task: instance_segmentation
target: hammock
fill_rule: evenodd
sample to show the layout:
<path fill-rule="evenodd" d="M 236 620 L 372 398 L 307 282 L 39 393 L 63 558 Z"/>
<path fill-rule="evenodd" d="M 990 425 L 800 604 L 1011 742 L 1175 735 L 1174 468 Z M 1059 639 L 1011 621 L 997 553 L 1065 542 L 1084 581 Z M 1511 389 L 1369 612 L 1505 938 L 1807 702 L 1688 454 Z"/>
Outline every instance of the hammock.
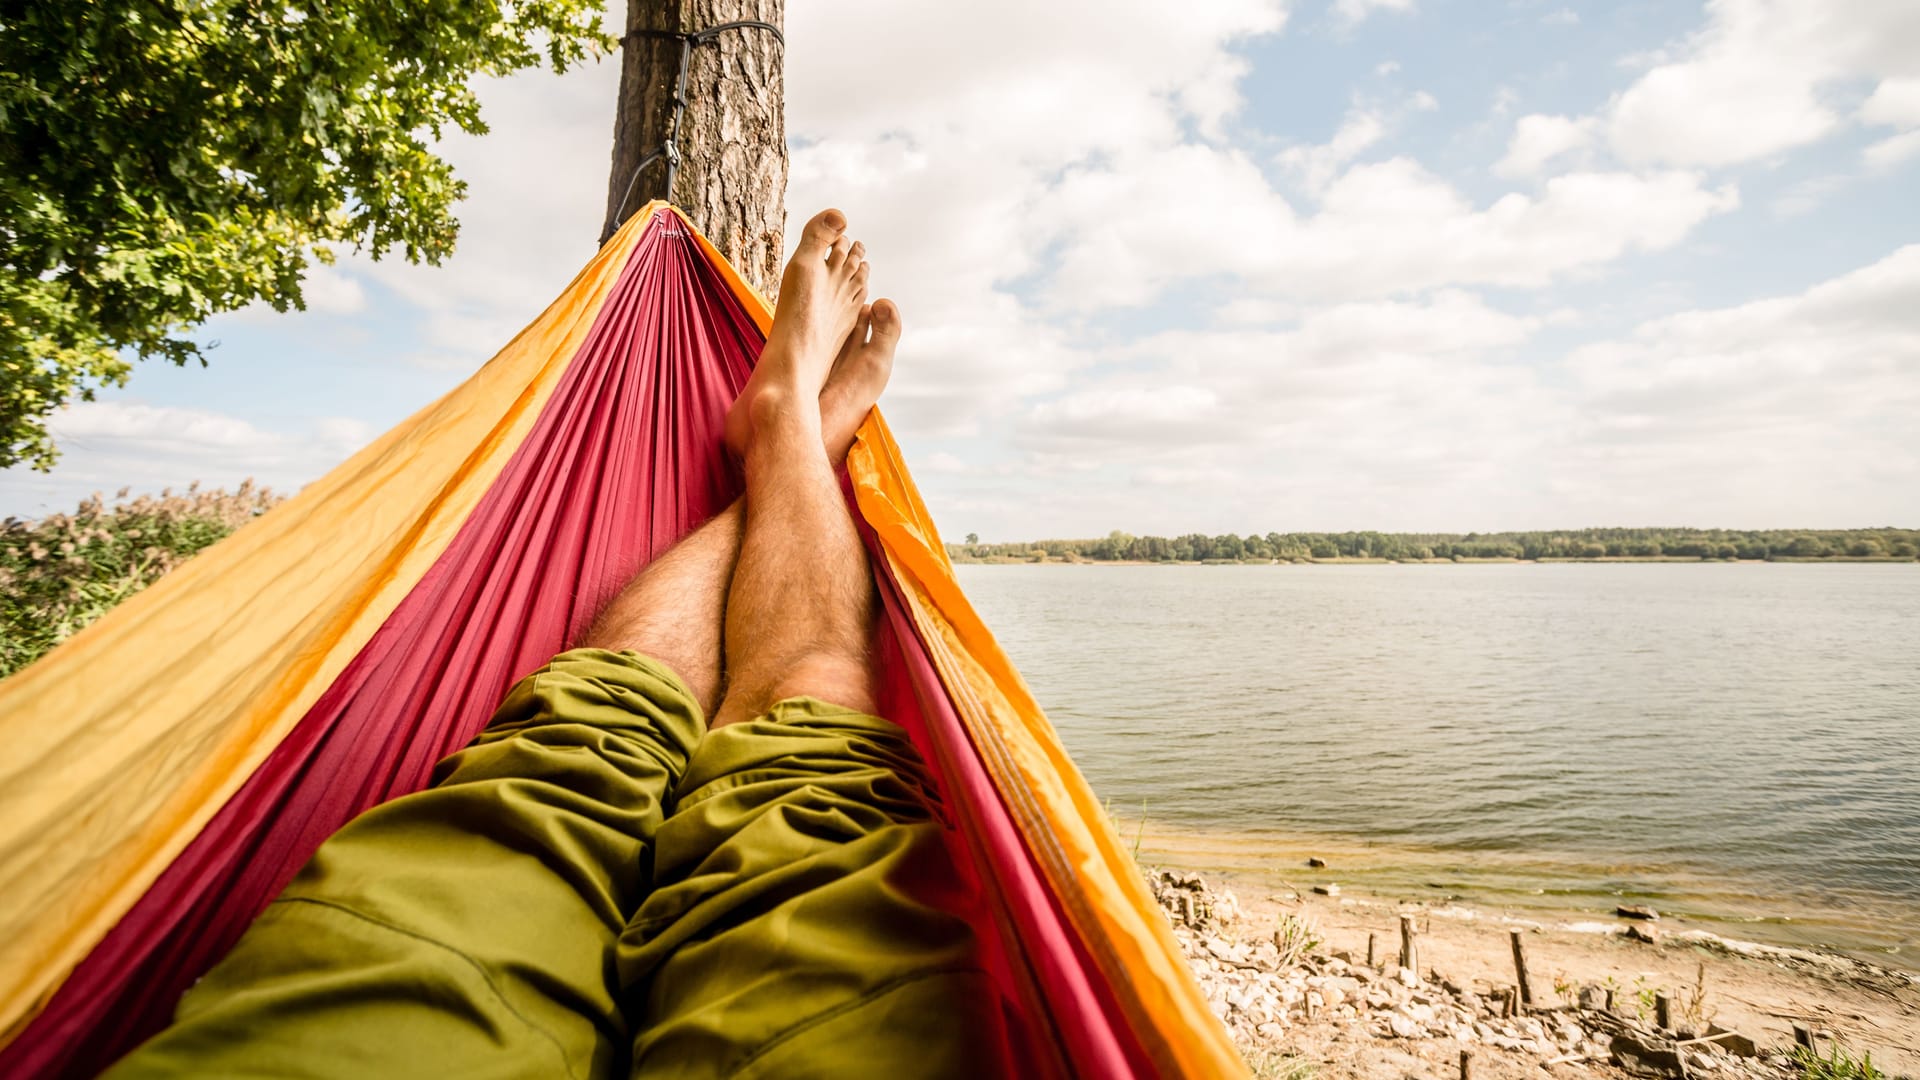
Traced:
<path fill-rule="evenodd" d="M 656 202 L 627 222 L 548 309 L 473 376 L 289 500 L 146 590 L 0 686 L 0 1076 L 93 1075 L 167 1023 L 179 995 L 223 954 L 329 834 L 364 809 L 424 786 L 434 763 L 472 739 L 511 684 L 579 637 L 598 609 L 653 557 L 732 500 L 740 486 L 720 447 L 721 422 L 762 347 L 771 309 L 676 209 Z M 969 604 L 879 412 L 862 427 L 846 472 L 882 597 L 881 711 L 907 728 L 935 772 L 954 827 L 946 835 L 969 894 L 954 901 L 977 928 L 1005 1006 L 1007 1072 L 1023 1075 L 1206 1076 L 1245 1074 L 1135 866 L 1023 682 Z"/>

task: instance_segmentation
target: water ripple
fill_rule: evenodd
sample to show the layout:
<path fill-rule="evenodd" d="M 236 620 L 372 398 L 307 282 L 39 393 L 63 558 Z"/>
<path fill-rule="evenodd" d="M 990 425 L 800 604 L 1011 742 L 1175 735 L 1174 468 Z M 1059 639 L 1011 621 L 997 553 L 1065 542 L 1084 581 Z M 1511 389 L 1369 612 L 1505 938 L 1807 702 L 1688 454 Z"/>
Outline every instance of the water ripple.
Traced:
<path fill-rule="evenodd" d="M 1492 852 L 1597 868 L 1591 878 L 1534 883 L 1596 896 L 1612 888 L 1663 889 L 1718 917 L 1807 918 L 1838 908 L 1872 911 L 1898 942 L 1920 938 L 1920 568 L 1905 565 L 1765 566 L 1738 575 L 1679 565 L 1296 568 L 961 567 L 962 582 L 1023 672 L 1098 794 L 1157 823 L 1249 835 L 1316 835 L 1461 853 L 1460 887 L 1526 891 L 1524 878 L 1494 880 L 1476 869 Z"/>

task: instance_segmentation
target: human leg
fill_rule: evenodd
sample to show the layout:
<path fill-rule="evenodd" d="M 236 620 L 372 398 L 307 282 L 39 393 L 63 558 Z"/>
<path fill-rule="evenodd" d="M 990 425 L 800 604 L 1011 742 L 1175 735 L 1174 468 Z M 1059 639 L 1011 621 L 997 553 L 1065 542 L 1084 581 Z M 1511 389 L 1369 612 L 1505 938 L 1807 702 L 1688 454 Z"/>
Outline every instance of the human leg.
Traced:
<path fill-rule="evenodd" d="M 582 641 L 582 646 L 649 656 L 671 668 L 687 685 L 706 716 L 711 716 L 718 703 L 722 683 L 721 654 L 723 618 L 728 587 L 745 523 L 742 500 L 736 500 L 646 567 L 596 618 Z"/>
<path fill-rule="evenodd" d="M 616 1072 L 628 1053 L 624 1018 L 611 984 L 609 948 L 647 890 L 653 836 L 670 805 L 668 797 L 720 693 L 721 618 L 743 518 L 738 502 L 651 564 L 597 617 L 583 644 L 519 685 L 475 744 L 440 765 L 434 787 L 368 812 L 332 839 L 232 952 L 182 1003 L 176 1025 L 121 1063 L 115 1076 L 270 1074 L 370 1078 L 445 1073 L 595 1076 Z M 888 372 L 892 351 L 869 347 L 864 315 L 818 398 L 826 451 L 842 458 Z"/>
<path fill-rule="evenodd" d="M 664 662 L 685 680 L 708 717 L 717 709 L 722 686 L 723 622 L 731 580 L 740 548 L 745 521 L 744 500 L 737 499 L 639 574 L 598 616 L 581 644 L 591 647 L 634 652 Z M 837 463 L 846 457 L 858 429 L 888 380 L 900 327 L 897 309 L 887 300 L 863 307 L 834 360 L 826 384 L 817 394 L 821 445 L 828 459 Z"/>
<path fill-rule="evenodd" d="M 734 411 L 744 424 L 748 514 L 726 615 L 728 685 L 713 728 L 697 750 L 675 793 L 676 811 L 657 836 L 655 886 L 617 950 L 621 980 L 634 993 L 636 1074 L 696 1077 L 991 1074 L 1002 1059 L 996 995 L 977 961 L 972 929 L 939 901 L 957 889 L 930 777 L 903 729 L 875 715 L 867 642 L 875 599 L 865 554 L 809 412 L 823 361 L 807 344 L 818 336 L 790 324 L 811 314 L 829 322 L 860 301 L 851 250 L 832 221 L 830 238 L 814 234 L 825 215 L 811 223 L 782 290 L 782 306 L 758 373 Z M 901 323 L 893 304 L 873 304 L 871 335 L 855 334 L 883 379 Z"/>
<path fill-rule="evenodd" d="M 785 697 L 814 696 L 866 713 L 874 709 L 868 648 L 875 596 L 866 557 L 830 460 L 821 448 L 819 399 L 836 354 L 822 343 L 842 341 L 860 319 L 866 293 L 867 265 L 844 234 L 844 220 L 829 210 L 811 221 L 782 282 L 783 305 L 793 296 L 794 309 L 782 308 L 754 376 L 729 415 L 730 428 L 747 432 L 742 439 L 749 515 L 729 595 L 726 623 L 727 691 L 714 720 L 715 728 L 750 719 Z M 897 309 L 884 300 L 869 309 L 875 335 L 890 353 L 900 325 Z"/>
<path fill-rule="evenodd" d="M 434 1075 L 611 1077 L 624 1069 L 628 1031 L 608 952 L 643 898 L 665 801 L 704 729 L 701 709 L 691 693 L 666 666 L 627 654 L 582 648 L 564 654 L 514 688 L 477 741 L 439 764 L 431 787 L 363 813 L 328 840 L 226 957 L 182 999 L 174 1024 L 108 1071 L 114 1078 L 227 1075 L 378 1079 Z"/>

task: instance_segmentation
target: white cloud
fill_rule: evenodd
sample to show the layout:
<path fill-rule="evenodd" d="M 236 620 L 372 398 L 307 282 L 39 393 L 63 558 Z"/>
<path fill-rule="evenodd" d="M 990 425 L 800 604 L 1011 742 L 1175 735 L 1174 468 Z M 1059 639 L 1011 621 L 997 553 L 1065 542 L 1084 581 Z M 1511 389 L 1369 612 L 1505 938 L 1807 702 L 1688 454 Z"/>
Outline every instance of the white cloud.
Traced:
<path fill-rule="evenodd" d="M 1254 444 L 1339 414 L 1367 426 L 1375 423 L 1366 410 L 1409 392 L 1408 402 L 1431 399 L 1433 383 L 1458 376 L 1455 359 L 1504 349 L 1526 341 L 1541 321 L 1507 314 L 1462 290 L 1444 290 L 1422 301 L 1354 301 L 1314 310 L 1286 329 L 1232 329 L 1165 332 L 1149 336 L 1125 350 L 1126 366 L 1055 400 L 1033 406 L 1021 417 L 1022 444 L 1042 451 L 1093 454 L 1096 461 L 1134 462 L 1209 446 Z"/>
<path fill-rule="evenodd" d="M 318 265 L 311 268 L 303 281 L 303 297 L 308 311 L 320 314 L 354 314 L 363 310 L 367 304 L 365 292 L 357 276 L 335 266 Z"/>
<path fill-rule="evenodd" d="M 1920 77 L 1892 78 L 1881 81 L 1861 107 L 1859 115 L 1861 120 L 1869 124 L 1906 128 L 1920 127 Z"/>
<path fill-rule="evenodd" d="M 1470 529 L 1558 527 L 1582 522 L 1711 523 L 1735 527 L 1864 526 L 1920 515 L 1920 491 L 1907 481 L 1920 467 L 1920 338 L 1920 244 L 1796 294 L 1723 308 L 1696 310 L 1648 322 L 1624 337 L 1580 347 L 1563 359 L 1537 355 L 1533 334 L 1550 319 L 1511 315 L 1455 289 L 1425 300 L 1351 303 L 1316 312 L 1284 330 L 1179 331 L 1154 335 L 1126 352 L 1127 364 L 1021 416 L 1017 443 L 1041 463 L 1067 458 L 1099 477 L 1121 471 L 1126 480 L 1078 483 L 1072 505 L 1032 504 L 1017 510 L 1026 535 L 1074 533 L 1076 520 L 1161 533 L 1260 528 Z M 1156 487 L 1147 505 L 1129 484 Z"/>
<path fill-rule="evenodd" d="M 114 441 L 150 448 L 160 452 L 249 451 L 274 443 L 277 439 L 241 418 L 202 410 L 160 407 L 130 402 L 95 402 L 78 402 L 58 412 L 49 424 L 57 438 L 88 443 Z"/>
<path fill-rule="evenodd" d="M 1060 261 L 1049 290 L 1056 306 L 1075 310 L 1142 304 L 1180 280 L 1235 274 L 1256 290 L 1303 299 L 1343 299 L 1386 296 L 1452 285 L 1485 284 L 1538 287 L 1576 269 L 1599 265 L 1632 251 L 1672 247 L 1703 219 L 1738 206 L 1738 192 L 1729 185 L 1709 190 L 1694 173 L 1575 173 L 1552 178 L 1537 195 L 1508 193 L 1482 208 L 1408 158 L 1354 166 L 1326 187 L 1317 213 L 1301 218 L 1250 163 L 1234 151 L 1187 146 L 1163 153 L 1070 172 L 1044 203 L 1047 217 L 1059 225 Z M 1140 210 L 1179 205 L 1178 217 Z"/>
<path fill-rule="evenodd" d="M 1817 176 L 1795 182 L 1772 200 L 1771 208 L 1776 217 L 1787 218 L 1803 216 L 1816 210 L 1834 195 L 1845 188 L 1852 178 L 1843 175 L 1832 174 Z"/>
<path fill-rule="evenodd" d="M 302 283 L 305 314 L 315 316 L 342 315 L 357 315 L 366 308 L 367 298 L 359 277 L 341 267 L 315 263 L 309 266 Z M 284 313 L 276 311 L 269 303 L 259 301 L 218 317 L 220 322 L 259 326 L 302 314 L 293 308 Z"/>
<path fill-rule="evenodd" d="M 1920 244 L 1794 295 L 1668 317 L 1643 325 L 1629 340 L 1593 345 L 1572 352 L 1567 365 L 1584 408 L 1570 467 L 1584 474 L 1590 489 L 1618 500 L 1635 491 L 1705 520 L 1788 525 L 1820 522 L 1863 525 L 1910 519 L 1920 511 L 1920 492 L 1896 480 L 1920 469 L 1920 435 L 1909 421 L 1920 409 L 1920 310 L 1910 300 L 1920 292 Z"/>
<path fill-rule="evenodd" d="M 1779 380 L 1811 380 L 1868 371 L 1899 377 L 1912 375 L 1920 363 L 1920 307 L 1910 302 L 1920 291 L 1920 245 L 1908 245 L 1874 263 L 1790 296 L 1760 300 L 1725 308 L 1685 312 L 1650 322 L 1637 329 L 1631 342 L 1596 346 L 1574 353 L 1572 366 L 1590 386 L 1605 390 L 1639 392 L 1657 384 L 1714 381 L 1716 391 L 1734 398 L 1805 391 L 1780 385 Z M 1858 388 L 1835 384 L 1821 396 L 1857 397 Z M 1920 396 L 1920 380 L 1901 380 L 1908 383 L 1902 397 Z"/>
<path fill-rule="evenodd" d="M 1332 12 L 1337 21 L 1346 26 L 1355 26 L 1376 12 L 1411 13 L 1415 8 L 1415 0 L 1334 0 Z"/>
<path fill-rule="evenodd" d="M 1449 289 L 1426 300 L 1349 303 L 1320 310 L 1281 330 L 1174 331 L 1153 335 L 1126 351 L 1126 366 L 1021 416 L 1016 443 L 1043 462 L 1065 457 L 1127 479 L 1104 488 L 1083 481 L 1075 506 L 1032 506 L 1027 512 L 1159 532 L 1332 527 L 1339 521 L 1398 524 L 1458 518 L 1447 499 L 1484 508 L 1507 463 L 1522 460 L 1537 444 L 1534 428 L 1558 424 L 1564 406 L 1549 399 L 1535 372 L 1511 358 L 1542 321 L 1497 311 L 1472 294 Z M 1154 487 L 1158 493 L 1145 505 L 1127 485 Z M 1064 524 L 1032 526 L 1041 533 L 1073 531 Z"/>
<path fill-rule="evenodd" d="M 1862 152 L 1862 160 L 1865 167 L 1874 172 L 1891 171 L 1899 165 L 1920 155 L 1920 131 L 1910 131 L 1883 139 L 1865 148 Z"/>
<path fill-rule="evenodd" d="M 441 267 L 415 266 L 395 257 L 376 262 L 363 258 L 342 259 L 341 268 L 386 286 L 423 316 L 422 336 L 429 348 L 448 355 L 449 366 L 478 367 L 557 296 L 597 249 L 606 198 L 619 64 L 609 59 L 560 76 L 537 71 L 479 83 L 483 115 L 493 130 L 485 137 L 450 133 L 438 147 L 469 187 L 469 197 L 455 209 L 462 224 L 456 254 Z"/>
<path fill-rule="evenodd" d="M 1570 26 L 1579 24 L 1580 18 L 1577 12 L 1570 8 L 1561 8 L 1541 16 L 1541 22 L 1546 25 L 1563 26 Z"/>
<path fill-rule="evenodd" d="M 1616 270 L 1623 256 L 1675 249 L 1706 220 L 1739 207 L 1740 189 L 1707 168 L 1776 156 L 1849 123 L 1868 131 L 1867 168 L 1894 169 L 1916 153 L 1911 19 L 1892 4 L 1866 4 L 1843 20 L 1806 0 L 1717 0 L 1702 31 L 1618 78 L 1632 85 L 1595 116 L 1522 115 L 1517 91 L 1500 90 L 1493 130 L 1446 130 L 1431 94 L 1386 98 L 1400 64 L 1389 60 L 1303 105 L 1345 114 L 1329 142 L 1274 153 L 1240 123 L 1251 41 L 1284 25 L 1280 0 L 1222 0 L 1166 19 L 1163 5 L 991 1 L 984 7 L 826 3 L 791 12 L 787 79 L 793 213 L 841 205 L 875 261 L 875 289 L 902 302 L 908 333 L 885 405 L 938 514 L 1011 538 L 1121 526 L 1176 531 L 1287 527 L 1488 528 L 1618 521 L 1756 522 L 1775 506 L 1822 525 L 1912 513 L 1914 346 L 1891 298 L 1915 293 L 1910 254 L 1792 297 L 1648 324 L 1635 334 L 1563 354 L 1569 304 L 1598 324 L 1686 274 L 1669 262 Z M 365 312 L 371 283 L 413 308 L 412 337 L 373 357 L 383 364 L 469 369 L 505 343 L 578 269 L 594 248 L 604 197 L 617 67 L 606 63 L 562 78 L 532 74 L 482 86 L 492 136 L 445 146 L 471 188 L 460 251 L 442 270 L 348 260 L 311 286 L 317 316 Z M 234 481 L 251 472 L 280 488 L 308 481 L 370 434 L 363 423 L 314 419 L 281 400 L 232 414 L 113 401 L 116 411 L 62 414 L 68 459 L 53 479 L 7 476 L 0 497 L 70 503 L 92 488 Z M 1847 182 L 1828 161 L 1772 199 L 1776 215 L 1814 212 Z M 1328 7 L 1335 30 L 1415 3 L 1346 0 Z M 1517 117 L 1499 163 L 1457 159 Z M 1416 121 L 1440 156 L 1417 161 L 1393 138 Z M 1762 219 L 1737 243 L 1766 260 Z M 1519 191 L 1477 189 L 1487 165 Z M 1555 23 L 1574 13 L 1536 4 L 1525 13 Z"/>
<path fill-rule="evenodd" d="M 1739 195 L 1729 186 L 1708 190 L 1693 173 L 1574 173 L 1550 179 L 1537 197 L 1510 192 L 1481 209 L 1410 160 L 1400 159 L 1352 170 L 1331 188 L 1288 274 L 1306 291 L 1374 295 L 1453 284 L 1489 283 L 1540 287 L 1564 272 L 1609 261 L 1631 250 L 1658 250 L 1673 246 L 1705 218 L 1737 207 Z"/>
<path fill-rule="evenodd" d="M 997 0 L 981 7 L 822 5 L 790 21 L 787 113 L 794 144 L 787 205 L 797 217 L 829 203 L 846 210 L 874 265 L 874 289 L 901 302 L 908 332 L 885 405 L 905 435 L 967 432 L 1026 396 L 1057 390 L 1091 359 L 1066 328 L 1018 298 L 1011 283 L 1043 270 L 1037 259 L 1058 225 L 1038 208 L 1051 178 L 1075 164 L 1181 147 L 1191 125 L 1213 139 L 1240 105 L 1238 86 L 1246 67 L 1231 49 L 1236 42 L 1281 29 L 1286 13 L 1278 2 L 1242 0 L 1198 6 L 1175 21 L 1144 0 L 1114 6 L 1085 0 L 1040 6 Z"/>
<path fill-rule="evenodd" d="M 52 475 L 13 470 L 0 475 L 0 497 L 9 513 L 31 516 L 70 508 L 94 491 L 113 492 L 128 486 L 142 492 L 184 488 L 197 480 L 205 487 L 233 487 L 249 477 L 288 495 L 362 447 L 377 434 L 369 424 L 352 418 L 320 417 L 275 431 L 254 420 L 210 410 L 161 406 L 128 400 L 76 402 L 52 415 L 47 426 L 64 453 L 59 467 Z"/>
<path fill-rule="evenodd" d="M 1341 365 L 1373 355 L 1393 354 L 1431 356 L 1492 349 L 1521 343 L 1540 325 L 1540 319 L 1511 315 L 1488 306 L 1482 298 L 1461 289 L 1442 290 L 1419 302 L 1378 301 L 1346 303 L 1319 310 L 1302 320 L 1300 328 L 1290 338 L 1289 353 L 1322 365 Z"/>
<path fill-rule="evenodd" d="M 1170 440 L 1188 446 L 1222 432 L 1218 426 L 1222 403 L 1218 392 L 1206 387 L 1172 384 L 1157 380 L 1151 385 L 1111 385 L 1077 392 L 1033 407 L 1027 416 L 1031 424 L 1045 432 L 1051 442 L 1094 440 L 1137 446 Z"/>
<path fill-rule="evenodd" d="M 1235 296 L 1218 305 L 1212 312 L 1215 322 L 1223 325 L 1236 326 L 1264 325 L 1296 321 L 1302 314 L 1302 306 L 1299 302 L 1283 298 L 1256 294 Z"/>
<path fill-rule="evenodd" d="M 926 144 L 943 135 L 965 139 L 1009 165 L 1070 159 L 1094 149 L 1167 136 L 1183 111 L 1207 122 L 1238 106 L 1238 94 L 1230 89 L 1244 72 L 1227 46 L 1247 36 L 1277 32 L 1285 22 L 1284 6 L 1273 0 L 1231 0 L 1194 6 L 1176 19 L 1165 18 L 1165 6 L 1136 0 L 1105 4 L 1083 0 L 1040 5 L 991 0 L 967 6 L 820 4 L 788 27 L 787 111 L 794 136 L 872 140 L 877 133 L 898 132 Z"/>
<path fill-rule="evenodd" d="M 1844 80 L 1920 74 L 1920 8 L 1906 0 L 1864 0 L 1837 8 L 1827 0 L 1712 0 L 1708 25 L 1680 48 L 1681 57 L 1658 64 L 1612 102 L 1607 121 L 1612 148 L 1628 162 L 1716 167 L 1761 158 L 1821 139 L 1839 126 L 1843 115 L 1832 99 L 1836 84 Z"/>
<path fill-rule="evenodd" d="M 1279 155 L 1279 163 L 1300 177 L 1302 185 L 1310 192 L 1321 192 L 1340 170 L 1369 148 L 1377 144 L 1386 135 L 1386 123 L 1376 110 L 1351 108 L 1329 143 L 1288 148 Z"/>
<path fill-rule="evenodd" d="M 1590 117 L 1577 118 L 1538 114 L 1530 114 L 1519 119 L 1505 156 L 1494 166 L 1493 171 L 1500 176 L 1518 178 L 1536 175 L 1550 162 L 1560 157 L 1584 150 L 1592 144 L 1596 122 Z"/>

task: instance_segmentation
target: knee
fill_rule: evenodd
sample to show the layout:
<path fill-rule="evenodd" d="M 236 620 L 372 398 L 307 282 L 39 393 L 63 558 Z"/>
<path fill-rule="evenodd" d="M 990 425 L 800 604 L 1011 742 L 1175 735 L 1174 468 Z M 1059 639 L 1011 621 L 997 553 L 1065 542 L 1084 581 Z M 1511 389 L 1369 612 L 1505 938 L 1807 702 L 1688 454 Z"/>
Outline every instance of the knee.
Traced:
<path fill-rule="evenodd" d="M 795 697 L 811 697 L 857 712 L 872 714 L 876 711 L 874 674 L 869 660 L 864 656 L 856 658 L 833 654 L 810 654 L 793 664 L 774 682 L 768 704 Z"/>
<path fill-rule="evenodd" d="M 808 696 L 856 712 L 872 714 L 877 710 L 875 677 L 870 661 L 864 656 L 852 656 L 830 651 L 811 651 L 785 660 L 731 686 L 721 706 L 714 727 L 757 717 L 778 701 Z"/>

